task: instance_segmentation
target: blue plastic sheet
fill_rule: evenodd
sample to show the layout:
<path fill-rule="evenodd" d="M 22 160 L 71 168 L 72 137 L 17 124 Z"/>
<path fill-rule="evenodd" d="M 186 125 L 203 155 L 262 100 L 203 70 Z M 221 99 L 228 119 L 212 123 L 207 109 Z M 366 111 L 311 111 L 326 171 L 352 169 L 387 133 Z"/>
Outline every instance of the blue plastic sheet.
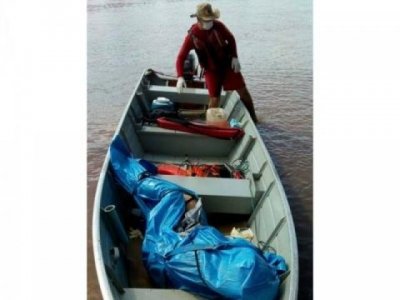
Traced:
<path fill-rule="evenodd" d="M 180 235 L 176 230 L 185 213 L 184 193 L 198 198 L 195 192 L 156 177 L 156 167 L 149 162 L 134 158 L 120 137 L 116 136 L 110 148 L 111 162 L 116 179 L 133 198 L 145 216 L 146 222 L 146 229 L 142 247 L 143 261 L 151 277 L 160 287 L 182 289 L 210 299 L 220 298 L 233 299 L 257 299 L 272 300 L 277 297 L 280 281 L 278 275 L 287 270 L 283 258 L 273 253 L 265 253 L 246 240 L 239 238 L 227 238 L 216 229 L 207 225 L 204 211 L 199 226 L 185 235 Z"/>

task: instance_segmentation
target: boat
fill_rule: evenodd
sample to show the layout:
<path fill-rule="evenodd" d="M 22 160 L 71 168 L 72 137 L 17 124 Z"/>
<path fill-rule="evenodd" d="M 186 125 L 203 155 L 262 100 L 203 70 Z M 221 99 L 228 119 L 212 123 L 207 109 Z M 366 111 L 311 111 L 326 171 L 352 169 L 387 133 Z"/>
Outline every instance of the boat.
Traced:
<path fill-rule="evenodd" d="M 288 269 L 281 277 L 277 299 L 288 300 L 297 299 L 298 287 L 298 253 L 295 229 L 292 216 L 285 192 L 270 155 L 259 133 L 248 112 L 236 92 L 222 91 L 220 105 L 225 111 L 229 122 L 233 120 L 239 125 L 241 133 L 226 136 L 213 136 L 212 127 L 204 132 L 201 120 L 208 103 L 208 93 L 203 79 L 195 77 L 180 94 L 176 89 L 176 78 L 149 69 L 144 71 L 131 96 L 117 127 L 113 140 L 119 139 L 137 160 L 148 169 L 160 163 L 168 172 L 153 176 L 193 191 L 201 197 L 203 208 L 207 215 L 208 223 L 225 235 L 229 235 L 232 228 L 247 228 L 255 235 L 250 242 L 257 248 L 274 252 L 283 257 Z M 98 282 L 104 299 L 204 299 L 201 295 L 185 290 L 158 286 L 149 275 L 142 262 L 142 232 L 135 229 L 144 227 L 140 209 L 134 205 L 129 193 L 124 192 L 118 183 L 112 163 L 112 154 L 109 148 L 98 181 L 93 210 L 92 231 L 94 256 Z M 149 121 L 153 100 L 166 98 L 173 102 L 176 109 L 184 115 L 191 115 L 183 122 L 163 115 L 154 122 Z M 231 177 L 215 176 L 186 176 L 181 173 L 167 173 L 175 168 L 167 166 L 179 166 L 179 172 L 191 165 L 202 166 L 217 166 L 235 174 Z M 198 124 L 200 129 L 189 130 L 187 124 Z M 158 125 L 166 121 L 167 128 Z"/>

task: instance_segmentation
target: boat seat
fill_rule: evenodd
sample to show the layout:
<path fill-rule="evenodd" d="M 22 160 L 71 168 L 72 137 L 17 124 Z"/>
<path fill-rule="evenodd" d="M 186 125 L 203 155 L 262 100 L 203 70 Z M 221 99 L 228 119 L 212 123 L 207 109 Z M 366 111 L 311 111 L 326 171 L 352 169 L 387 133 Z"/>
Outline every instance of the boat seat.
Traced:
<path fill-rule="evenodd" d="M 204 207 L 207 213 L 219 213 L 242 214 L 250 214 L 255 206 L 253 193 L 251 187 L 251 181 L 247 179 L 216 178 L 208 177 L 194 177 L 170 175 L 158 175 L 159 177 L 171 182 L 175 183 L 183 187 L 194 191 L 201 196 Z"/>
<path fill-rule="evenodd" d="M 174 289 L 144 288 L 125 288 L 124 293 L 120 297 L 121 300 L 144 299 L 154 299 L 173 300 L 177 299 L 184 300 L 199 300 L 206 299 L 199 296 L 190 293 L 186 291 Z"/>
<path fill-rule="evenodd" d="M 158 97 L 165 97 L 176 103 L 187 103 L 204 105 L 208 105 L 209 100 L 208 95 L 208 90 L 203 88 L 186 88 L 180 93 L 176 93 L 176 87 L 172 87 L 153 85 L 149 85 L 145 91 L 144 91 L 147 99 L 155 99 Z M 221 98 L 224 98 L 227 92 L 221 91 Z"/>
<path fill-rule="evenodd" d="M 155 126 L 143 126 L 136 131 L 136 132 L 145 153 L 153 153 L 161 155 L 180 156 L 196 156 L 223 157 L 227 157 L 234 146 L 237 142 L 237 140 L 225 140 L 211 137 L 204 135 L 184 132 L 162 128 Z"/>

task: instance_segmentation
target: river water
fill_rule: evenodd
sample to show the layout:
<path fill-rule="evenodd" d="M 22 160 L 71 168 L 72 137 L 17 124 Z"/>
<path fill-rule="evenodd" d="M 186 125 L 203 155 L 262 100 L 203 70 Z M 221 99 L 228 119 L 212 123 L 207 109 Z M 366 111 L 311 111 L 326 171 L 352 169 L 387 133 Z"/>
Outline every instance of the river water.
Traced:
<path fill-rule="evenodd" d="M 268 148 L 284 186 L 294 218 L 298 241 L 300 269 L 299 299 L 313 299 L 313 293 L 313 185 L 313 110 L 312 89 L 313 85 L 312 60 L 312 0 L 247 0 L 239 1 L 221 0 L 210 2 L 221 11 L 221 19 L 235 35 L 243 74 L 254 101 L 260 124 L 257 126 Z M 131 93 L 144 69 L 151 68 L 169 74 L 175 74 L 175 59 L 183 39 L 193 20 L 189 18 L 199 1 L 179 0 L 87 0 L 88 113 L 88 175 L 87 180 L 88 242 L 87 246 L 88 264 L 88 299 L 101 299 L 94 266 L 91 233 L 92 207 L 98 177 L 109 143 Z"/>

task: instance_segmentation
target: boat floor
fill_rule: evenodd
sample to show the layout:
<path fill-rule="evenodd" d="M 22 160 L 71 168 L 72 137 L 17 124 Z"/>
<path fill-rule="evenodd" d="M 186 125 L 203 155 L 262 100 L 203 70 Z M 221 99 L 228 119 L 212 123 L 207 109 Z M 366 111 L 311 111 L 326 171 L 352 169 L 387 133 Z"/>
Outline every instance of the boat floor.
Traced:
<path fill-rule="evenodd" d="M 130 263 L 129 274 L 129 281 L 130 287 L 139 288 L 157 288 L 152 282 L 143 264 L 142 259 L 142 251 L 141 253 L 142 240 L 139 238 L 135 238 L 130 240 L 128 247 L 129 265 Z M 217 229 L 225 235 L 229 235 L 233 227 L 239 228 L 243 228 L 247 226 L 248 216 L 244 215 L 228 214 L 208 214 L 207 216 L 209 225 L 216 227 Z"/>

